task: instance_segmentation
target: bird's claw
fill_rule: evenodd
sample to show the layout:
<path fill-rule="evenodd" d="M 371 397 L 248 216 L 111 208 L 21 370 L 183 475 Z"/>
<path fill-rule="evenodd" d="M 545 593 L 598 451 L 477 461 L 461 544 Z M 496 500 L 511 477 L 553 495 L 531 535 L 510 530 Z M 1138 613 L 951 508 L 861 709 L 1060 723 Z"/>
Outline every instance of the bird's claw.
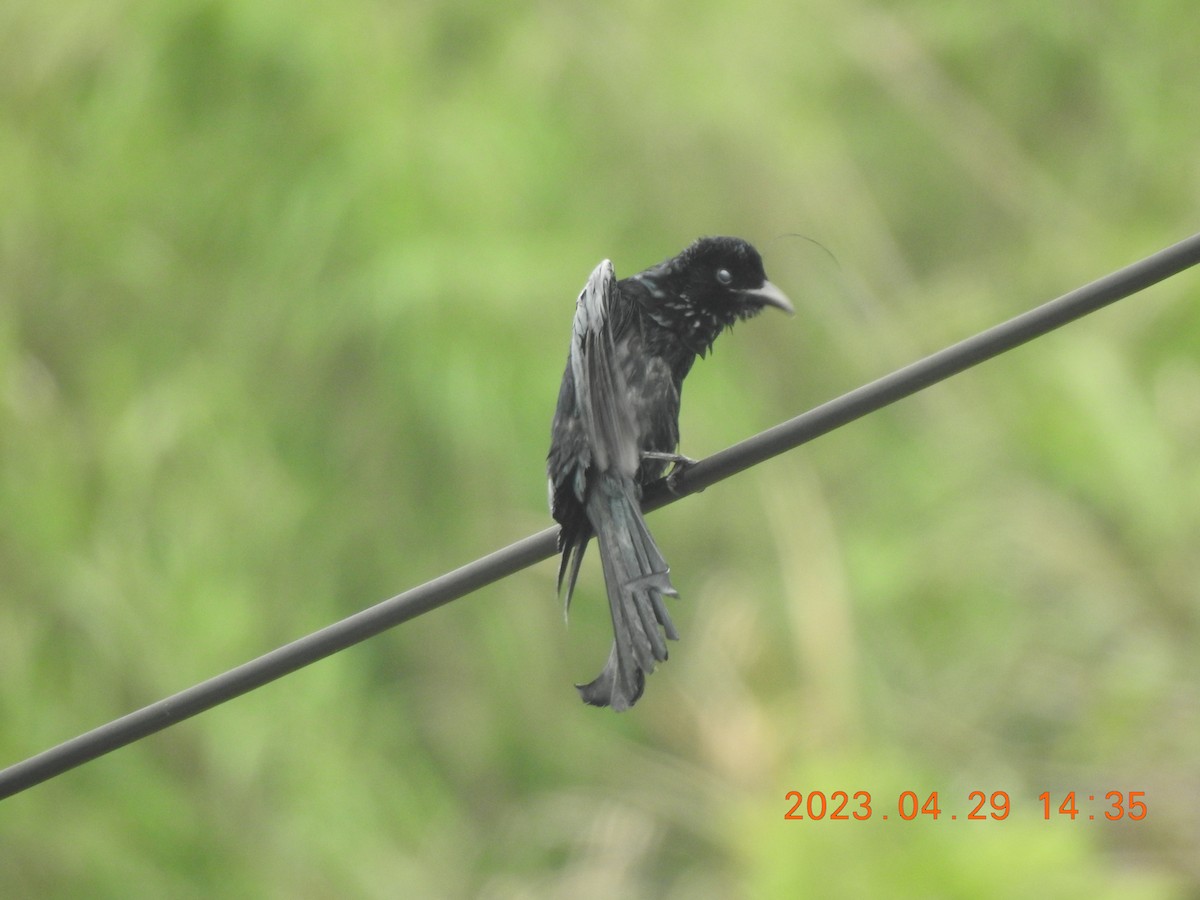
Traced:
<path fill-rule="evenodd" d="M 687 470 L 696 464 L 696 460 L 681 454 L 675 453 L 645 452 L 643 458 L 656 459 L 672 463 L 672 467 L 669 473 L 663 479 L 669 492 L 676 497 L 680 497 L 685 494 L 679 489 L 679 480 Z"/>
<path fill-rule="evenodd" d="M 671 494 L 677 497 L 683 496 L 683 492 L 679 489 L 679 480 L 686 471 L 695 465 L 696 461 L 682 456 L 680 459 L 676 461 L 672 469 L 668 474 L 665 479 L 667 487 Z"/>

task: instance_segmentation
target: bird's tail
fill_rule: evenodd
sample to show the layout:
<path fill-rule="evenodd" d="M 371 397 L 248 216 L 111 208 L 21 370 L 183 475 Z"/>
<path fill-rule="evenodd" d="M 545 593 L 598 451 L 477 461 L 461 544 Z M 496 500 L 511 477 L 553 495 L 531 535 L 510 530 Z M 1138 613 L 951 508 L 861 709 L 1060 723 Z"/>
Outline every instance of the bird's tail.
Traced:
<path fill-rule="evenodd" d="M 577 687 L 584 701 L 595 706 L 610 706 L 617 711 L 628 709 L 642 694 L 646 674 L 653 671 L 656 663 L 666 660 L 668 655 L 664 637 L 676 641 L 679 636 L 670 619 L 663 599 L 664 595 L 679 596 L 668 577 L 669 568 L 648 529 L 641 513 L 636 486 L 631 479 L 607 475 L 593 488 L 587 502 L 588 515 L 598 540 L 614 632 L 614 644 L 602 673 L 592 682 Z"/>

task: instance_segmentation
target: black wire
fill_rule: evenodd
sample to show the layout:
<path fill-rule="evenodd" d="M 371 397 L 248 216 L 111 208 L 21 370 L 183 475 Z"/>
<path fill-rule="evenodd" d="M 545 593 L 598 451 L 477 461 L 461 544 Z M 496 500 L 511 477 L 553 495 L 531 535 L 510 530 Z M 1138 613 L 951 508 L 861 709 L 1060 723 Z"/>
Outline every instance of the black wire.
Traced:
<path fill-rule="evenodd" d="M 129 714 L 0 771 L 0 800 L 257 688 L 554 555 L 557 529 L 549 528 L 433 580 L 398 595 L 217 676 Z M 673 492 L 658 484 L 649 488 L 645 500 L 646 509 L 658 508 L 740 472 L 1169 277 L 1200 262 L 1199 233 L 1149 257 L 879 379 L 696 463 L 676 479 Z"/>

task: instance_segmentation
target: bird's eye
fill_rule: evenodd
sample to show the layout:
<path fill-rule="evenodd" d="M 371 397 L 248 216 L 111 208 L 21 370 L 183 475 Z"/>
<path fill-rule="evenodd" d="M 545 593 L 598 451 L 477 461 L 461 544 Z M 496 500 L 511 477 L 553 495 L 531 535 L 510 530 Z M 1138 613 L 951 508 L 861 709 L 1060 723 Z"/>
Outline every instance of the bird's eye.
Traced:
<path fill-rule="evenodd" d="M 729 270 L 723 268 L 716 271 L 716 280 L 723 285 L 727 285 L 731 284 L 733 277 Z"/>

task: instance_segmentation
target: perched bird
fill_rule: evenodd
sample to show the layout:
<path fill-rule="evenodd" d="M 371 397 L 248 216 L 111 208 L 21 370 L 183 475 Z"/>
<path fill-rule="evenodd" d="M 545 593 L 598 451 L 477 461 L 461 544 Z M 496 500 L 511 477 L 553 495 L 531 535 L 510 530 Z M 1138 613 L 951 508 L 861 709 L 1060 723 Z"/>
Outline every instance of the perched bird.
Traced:
<path fill-rule="evenodd" d="M 594 681 L 577 687 L 585 703 L 624 711 L 642 695 L 645 676 L 668 656 L 664 638 L 679 639 L 662 598 L 678 595 L 670 580 L 668 566 L 647 527 L 640 508 L 642 487 L 665 476 L 670 464 L 680 467 L 691 461 L 678 455 L 681 384 L 698 356 L 703 357 L 722 330 L 771 306 L 792 314 L 793 308 L 784 294 L 766 278 L 760 254 L 744 239 L 707 236 L 696 241 L 676 256 L 638 274 L 617 281 L 611 261 L 605 260 L 594 270 L 577 301 L 570 350 L 553 421 L 548 466 L 551 513 L 560 526 L 558 547 L 562 555 L 557 584 L 568 607 L 586 547 L 593 534 L 598 540 L 614 632 L 614 643 L 605 667 Z"/>

